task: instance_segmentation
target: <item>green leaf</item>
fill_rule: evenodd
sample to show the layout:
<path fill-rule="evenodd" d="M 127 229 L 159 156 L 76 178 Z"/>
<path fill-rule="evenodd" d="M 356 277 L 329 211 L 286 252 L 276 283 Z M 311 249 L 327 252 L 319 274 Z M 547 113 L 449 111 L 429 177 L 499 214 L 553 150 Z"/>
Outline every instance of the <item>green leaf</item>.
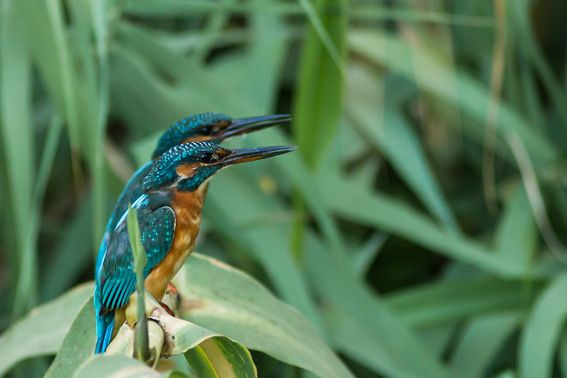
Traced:
<path fill-rule="evenodd" d="M 65 290 L 79 280 L 82 273 L 87 266 L 93 262 L 90 248 L 90 244 L 83 242 L 86 240 L 91 240 L 92 232 L 91 224 L 92 206 L 92 202 L 90 197 L 86 197 L 83 202 L 70 217 L 69 221 L 64 223 L 60 228 L 60 236 L 52 249 L 53 253 L 48 261 L 43 265 L 41 272 L 42 284 L 40 293 L 42 299 L 51 299 L 58 295 L 62 294 Z"/>
<path fill-rule="evenodd" d="M 37 298 L 37 284 L 36 280 L 37 270 L 36 241 L 38 229 L 38 204 L 34 197 L 34 184 L 36 177 L 34 162 L 34 136 L 32 120 L 31 64 L 22 35 L 24 28 L 20 21 L 21 13 L 16 0 L 2 2 L 2 19 L 0 19 L 0 42 L 2 49 L 0 56 L 0 129 L 2 145 L 2 160 L 5 165 L 7 182 L 2 185 L 7 185 L 8 201 L 11 227 L 6 227 L 13 236 L 13 245 L 11 246 L 18 269 L 15 275 L 14 315 L 21 316 L 34 305 Z"/>
<path fill-rule="evenodd" d="M 455 376 L 466 378 L 473 378 L 485 376 L 486 370 L 506 341 L 512 334 L 519 324 L 520 316 L 519 312 L 505 312 L 476 318 L 468 325 L 464 331 L 460 342 L 455 350 L 451 360 L 451 368 Z"/>
<path fill-rule="evenodd" d="M 96 337 L 94 328 L 95 320 L 91 296 L 76 318 L 64 341 L 47 373 L 47 377 L 67 378 L 72 377 L 80 367 L 93 353 L 96 341 Z M 189 349 L 194 347 L 203 341 L 211 337 L 217 336 L 217 334 L 195 324 L 165 314 L 159 318 L 161 328 L 169 335 L 167 349 L 163 352 L 169 356 L 183 353 Z M 132 354 L 132 346 L 135 332 L 125 323 L 111 344 L 107 352 L 111 354 Z M 91 295 L 88 291 L 85 295 Z"/>
<path fill-rule="evenodd" d="M 146 252 L 142 244 L 137 214 L 135 209 L 129 203 L 127 218 L 127 226 L 129 241 L 132 251 L 134 262 L 134 268 L 136 276 L 136 326 L 134 352 L 135 357 L 143 362 L 148 361 L 150 354 L 148 340 L 148 326 L 145 307 L 145 290 L 144 283 L 145 281 L 144 272 L 147 262 L 147 257 Z"/>
<path fill-rule="evenodd" d="M 567 301 L 565 301 L 565 294 L 567 291 L 567 274 L 563 274 L 554 280 L 545 290 L 536 302 L 528 318 L 520 341 L 519 360 L 519 368 L 520 376 L 525 377 L 547 377 L 551 376 L 552 370 L 552 364 L 554 357 L 554 351 L 557 346 L 567 314 Z"/>
<path fill-rule="evenodd" d="M 347 377 L 351 376 L 348 370 L 318 336 L 302 316 L 290 307 L 278 300 L 257 282 L 248 276 L 218 261 L 193 254 L 176 277 L 174 282 L 182 297 L 181 315 L 187 318 L 190 322 L 164 315 L 167 319 L 158 320 L 167 335 L 176 336 L 167 342 L 164 351 L 167 355 L 183 353 L 205 340 L 218 335 L 223 335 L 248 347 L 268 354 L 284 362 L 298 366 L 325 377 Z M 90 298 L 74 323 L 50 371 L 51 376 L 69 377 L 91 353 L 94 347 L 94 314 Z M 116 351 L 121 353 L 126 352 L 132 336 L 132 331 Z M 93 285 L 88 285 L 80 294 L 83 300 L 90 296 Z M 54 353 L 61 341 L 50 348 L 46 353 Z M 52 307 L 51 311 L 57 310 L 62 311 L 60 307 Z M 15 360 L 14 362 L 31 355 L 24 355 Z M 34 340 L 29 340 L 34 347 Z"/>
<path fill-rule="evenodd" d="M 496 234 L 496 247 L 500 255 L 508 259 L 512 263 L 519 264 L 527 269 L 533 261 L 538 234 L 534 217 L 527 195 L 523 186 L 519 184 L 506 203 L 506 208 L 498 226 Z"/>
<path fill-rule="evenodd" d="M 525 282 L 519 281 L 507 281 L 485 278 L 473 278 L 471 279 L 449 279 L 400 291 L 388 296 L 387 301 L 389 306 L 396 311 L 405 322 L 416 328 L 424 328 L 466 319 L 473 316 L 511 309 L 520 309 L 529 303 L 528 293 L 522 290 Z M 536 291 L 542 286 L 539 282 L 535 287 Z"/>
<path fill-rule="evenodd" d="M 0 337 L 0 375 L 4 374 L 14 365 L 20 361 L 30 357 L 53 354 L 59 349 L 74 319 L 81 308 L 92 293 L 93 287 L 91 283 L 81 285 L 58 298 L 36 308 L 6 331 Z M 92 305 L 90 301 L 87 305 Z"/>
<path fill-rule="evenodd" d="M 306 320 L 297 312 L 277 299 L 254 279 L 216 260 L 197 255 L 192 255 L 176 277 L 174 283 L 182 296 L 181 313 L 183 317 L 206 328 L 239 342 L 248 348 L 261 351 L 289 364 L 298 366 L 324 377 L 348 377 L 352 376 L 348 370 L 319 337 Z"/>
<path fill-rule="evenodd" d="M 123 356 L 111 356 L 97 355 L 90 358 L 76 373 L 73 377 L 76 378 L 113 377 L 125 377 L 148 378 L 182 378 L 187 376 L 177 372 L 169 372 L 161 373 L 133 359 Z"/>
<path fill-rule="evenodd" d="M 309 27 L 303 47 L 297 86 L 293 128 L 300 152 L 312 170 L 316 167 L 322 155 L 332 140 L 340 120 L 343 91 L 343 79 L 341 72 L 346 51 L 346 0 L 317 0 L 315 8 L 309 0 L 302 0 L 302 4 L 306 9 L 313 26 Z"/>
<path fill-rule="evenodd" d="M 65 115 L 72 147 L 76 151 L 80 151 L 80 131 L 78 99 L 75 92 L 74 82 L 75 78 L 71 62 L 71 54 L 67 37 L 66 39 L 62 3 L 58 1 L 48 0 L 37 2 L 33 0 L 25 0 L 20 2 L 25 24 L 35 26 L 34 28 L 27 30 L 26 36 L 30 45 L 34 63 L 38 68 L 41 76 L 51 96 L 55 101 L 60 110 L 60 113 Z"/>
<path fill-rule="evenodd" d="M 473 265 L 481 269 L 506 277 L 524 275 L 524 268 L 518 263 L 511 263 L 508 259 L 496 254 L 481 244 L 463 236 L 450 233 L 439 227 L 430 220 L 404 203 L 381 194 L 373 193 L 350 184 L 344 180 L 338 179 L 326 186 L 326 190 L 322 191 L 325 196 L 326 203 L 340 215 L 347 219 L 378 228 L 405 238 L 456 260 Z"/>
<path fill-rule="evenodd" d="M 352 84 L 347 99 L 347 112 L 366 139 L 382 151 L 396 170 L 420 199 L 429 211 L 439 219 L 448 228 L 453 231 L 457 230 L 456 222 L 448 204 L 439 186 L 424 152 L 417 135 L 404 116 L 398 109 L 404 99 L 400 92 L 405 90 L 404 85 L 398 81 L 382 89 L 378 76 L 356 65 L 351 72 L 350 79 Z"/>
<path fill-rule="evenodd" d="M 211 377 L 216 378 L 241 378 L 257 377 L 257 371 L 249 351 L 241 345 L 224 337 L 214 337 L 204 341 L 194 348 L 186 352 L 185 356 L 195 377 L 203 378 L 207 378 Z"/>
<path fill-rule="evenodd" d="M 384 234 L 377 232 L 371 236 L 361 245 L 353 251 L 353 265 L 357 274 L 361 276 L 365 276 L 382 248 L 388 237 Z"/>
<path fill-rule="evenodd" d="M 334 311 L 328 328 L 332 331 L 331 336 L 341 351 L 375 369 L 381 374 L 396 376 L 413 376 L 444 377 L 448 374 L 429 349 L 425 347 L 418 338 L 379 297 L 358 280 L 353 271 L 334 256 L 327 253 L 323 247 L 313 235 L 308 234 L 306 240 L 306 259 L 309 276 L 319 295 Z"/>
<path fill-rule="evenodd" d="M 96 343 L 94 306 L 91 295 L 74 320 L 64 340 L 46 374 L 44 378 L 68 378 L 72 377 L 81 364 L 87 360 L 94 352 Z"/>

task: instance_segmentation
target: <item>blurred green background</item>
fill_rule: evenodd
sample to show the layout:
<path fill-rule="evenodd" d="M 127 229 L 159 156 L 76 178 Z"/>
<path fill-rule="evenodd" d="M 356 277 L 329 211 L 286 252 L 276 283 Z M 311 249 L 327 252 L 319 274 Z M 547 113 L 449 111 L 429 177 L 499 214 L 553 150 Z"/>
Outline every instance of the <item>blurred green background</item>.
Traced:
<path fill-rule="evenodd" d="M 0 315 L 0 332 L 37 305 L 58 296 L 77 284 L 92 279 L 95 253 L 113 202 L 133 170 L 148 159 L 158 135 L 173 122 L 194 112 L 217 111 L 239 117 L 288 112 L 294 116 L 294 124 L 232 141 L 228 145 L 297 144 L 298 153 L 228 170 L 214 179 L 206 202 L 204 223 L 197 250 L 247 271 L 306 317 L 357 376 L 545 377 L 567 375 L 567 339 L 563 328 L 567 312 L 566 236 L 567 192 L 565 153 L 567 142 L 567 53 L 566 1 L 556 0 L 441 1 L 272 0 L 0 0 Z M 258 353 L 255 357 L 261 377 L 295 377 L 299 371 Z M 36 363 L 34 372 L 41 375 L 42 363 Z"/>

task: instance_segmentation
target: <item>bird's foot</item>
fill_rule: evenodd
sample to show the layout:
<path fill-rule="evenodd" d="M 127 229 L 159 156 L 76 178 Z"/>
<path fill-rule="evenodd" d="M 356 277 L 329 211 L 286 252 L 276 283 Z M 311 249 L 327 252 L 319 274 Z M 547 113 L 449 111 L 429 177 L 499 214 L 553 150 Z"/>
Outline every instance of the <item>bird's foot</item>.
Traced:
<path fill-rule="evenodd" d="M 173 284 L 169 283 L 163 296 L 160 302 L 162 306 L 170 315 L 174 316 L 174 314 L 178 309 L 180 305 L 180 297 L 179 293 L 177 289 Z"/>
<path fill-rule="evenodd" d="M 178 291 L 174 284 L 170 282 L 171 283 L 168 283 L 166 290 L 166 294 L 169 294 L 177 296 L 178 294 L 179 296 Z"/>

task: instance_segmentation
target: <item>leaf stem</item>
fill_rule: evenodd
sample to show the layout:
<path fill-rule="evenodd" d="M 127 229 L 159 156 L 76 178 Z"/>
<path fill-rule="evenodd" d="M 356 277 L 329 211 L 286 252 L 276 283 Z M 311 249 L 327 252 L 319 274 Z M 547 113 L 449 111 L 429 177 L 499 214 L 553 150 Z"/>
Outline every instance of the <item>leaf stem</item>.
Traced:
<path fill-rule="evenodd" d="M 129 239 L 132 250 L 134 261 L 134 267 L 136 275 L 136 304 L 137 315 L 136 328 L 134 338 L 134 354 L 135 358 L 143 362 L 149 361 L 151 357 L 149 349 L 148 325 L 145 308 L 145 299 L 144 276 L 143 272 L 147 262 L 147 256 L 141 241 L 140 233 L 136 211 L 129 203 L 127 223 Z"/>

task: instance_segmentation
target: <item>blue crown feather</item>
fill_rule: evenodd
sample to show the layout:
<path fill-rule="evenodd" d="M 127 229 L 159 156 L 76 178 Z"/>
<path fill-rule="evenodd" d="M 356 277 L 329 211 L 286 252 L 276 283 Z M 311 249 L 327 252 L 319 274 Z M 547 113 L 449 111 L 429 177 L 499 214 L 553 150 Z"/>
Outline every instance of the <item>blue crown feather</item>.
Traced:
<path fill-rule="evenodd" d="M 176 167 L 181 163 L 187 163 L 205 161 L 209 155 L 217 151 L 220 146 L 215 142 L 194 142 L 178 145 L 170 149 L 154 162 L 152 167 L 144 179 L 143 188 L 144 191 L 149 191 L 157 189 L 165 184 L 173 182 L 177 177 Z"/>
<path fill-rule="evenodd" d="M 167 151 L 172 147 L 181 143 L 188 138 L 197 135 L 206 126 L 212 126 L 220 123 L 232 121 L 230 116 L 224 114 L 213 112 L 208 112 L 187 117 L 178 121 L 171 126 L 163 133 L 158 142 L 153 154 L 154 158 L 159 156 Z"/>

